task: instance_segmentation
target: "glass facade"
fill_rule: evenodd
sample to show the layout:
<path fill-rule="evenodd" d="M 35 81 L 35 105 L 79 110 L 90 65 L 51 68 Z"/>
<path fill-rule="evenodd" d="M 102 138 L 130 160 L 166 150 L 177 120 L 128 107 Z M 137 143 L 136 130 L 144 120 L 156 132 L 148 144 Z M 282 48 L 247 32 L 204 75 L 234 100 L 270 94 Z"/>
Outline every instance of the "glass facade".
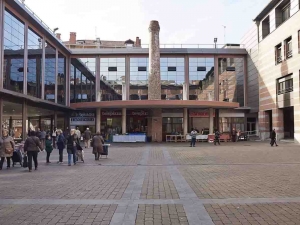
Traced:
<path fill-rule="evenodd" d="M 80 59 L 73 59 L 75 58 L 71 59 L 71 68 L 70 89 L 70 99 L 71 103 L 82 102 L 88 102 L 95 101 L 95 77 L 92 71 L 91 71 L 86 67 L 86 63 L 85 63 Z"/>
<path fill-rule="evenodd" d="M 101 81 L 100 85 L 101 95 L 101 101 L 105 101 L 122 100 L 122 84 L 125 83 L 125 58 L 100 58 L 100 69 Z"/>
<path fill-rule="evenodd" d="M 41 94 L 42 86 L 41 82 L 42 80 L 42 67 L 43 61 L 42 63 L 43 57 L 42 42 L 42 38 L 29 28 L 28 31 L 28 55 L 27 82 L 27 94 L 34 97 L 41 98 Z"/>
<path fill-rule="evenodd" d="M 148 58 L 130 58 L 130 100 L 147 100 L 148 98 Z"/>
<path fill-rule="evenodd" d="M 58 66 L 57 83 L 58 88 L 57 103 L 64 105 L 66 104 L 66 95 L 65 97 L 66 91 L 66 57 L 62 54 L 59 51 L 58 58 Z"/>
<path fill-rule="evenodd" d="M 161 72 L 161 76 L 162 100 L 179 100 L 183 99 L 182 94 L 183 94 L 184 72 L 184 58 L 161 58 L 160 60 Z"/>
<path fill-rule="evenodd" d="M 219 100 L 222 101 L 233 102 L 237 102 L 240 104 L 240 108 L 244 106 L 244 59 L 242 58 L 224 58 L 219 60 L 218 64 L 219 68 Z"/>
<path fill-rule="evenodd" d="M 45 84 L 44 82 L 45 88 L 45 94 L 44 99 L 50 101 L 55 102 L 55 92 L 56 72 L 56 52 L 55 48 L 51 46 L 48 42 L 46 42 L 45 51 Z"/>
<path fill-rule="evenodd" d="M 4 19 L 4 53 L 3 76 L 3 87 L 9 90 L 21 93 L 23 93 L 24 73 L 24 57 L 25 35 L 24 36 L 25 29 L 24 23 L 22 23 L 19 19 L 6 9 L 5 8 Z"/>
<path fill-rule="evenodd" d="M 189 100 L 193 100 L 212 101 L 215 99 L 214 96 L 215 87 L 214 80 L 215 82 L 214 75 L 214 58 L 189 58 Z"/>

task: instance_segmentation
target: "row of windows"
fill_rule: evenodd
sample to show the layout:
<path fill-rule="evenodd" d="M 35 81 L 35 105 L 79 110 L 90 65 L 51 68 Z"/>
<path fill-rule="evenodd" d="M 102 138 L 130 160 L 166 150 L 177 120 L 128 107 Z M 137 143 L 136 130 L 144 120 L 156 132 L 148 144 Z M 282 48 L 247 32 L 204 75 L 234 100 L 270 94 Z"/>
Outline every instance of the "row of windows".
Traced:
<path fill-rule="evenodd" d="M 290 37 L 284 40 L 283 44 L 281 43 L 280 43 L 276 46 L 275 47 L 275 65 L 279 64 L 284 60 L 286 60 L 292 57 L 293 56 L 292 41 L 292 36 L 290 36 Z M 282 55 L 282 45 L 283 47 L 283 51 L 284 51 Z M 300 30 L 299 33 L 300 35 Z"/>

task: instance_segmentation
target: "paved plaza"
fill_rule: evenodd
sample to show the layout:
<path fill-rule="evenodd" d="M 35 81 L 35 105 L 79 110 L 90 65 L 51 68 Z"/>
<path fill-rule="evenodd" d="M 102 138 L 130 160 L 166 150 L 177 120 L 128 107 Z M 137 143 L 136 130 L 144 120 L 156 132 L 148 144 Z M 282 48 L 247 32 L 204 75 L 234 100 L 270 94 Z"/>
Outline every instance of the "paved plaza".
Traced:
<path fill-rule="evenodd" d="M 109 149 L 109 157 L 95 161 L 90 149 L 85 149 L 85 163 L 79 163 L 75 166 L 68 167 L 66 162 L 62 165 L 55 163 L 58 159 L 58 153 L 55 149 L 51 157 L 52 164 L 45 164 L 46 153 L 39 153 L 39 169 L 30 173 L 18 165 L 8 170 L 4 167 L 0 174 L 0 225 L 26 224 L 31 225 L 40 224 L 67 225 L 72 224 L 95 225 L 203 225 L 267 225 L 276 224 L 285 225 L 300 224 L 300 147 L 291 143 L 280 143 L 279 147 L 270 147 L 267 142 L 240 142 L 238 143 L 222 143 L 220 147 L 205 143 L 197 143 L 196 148 L 190 148 L 187 143 L 141 144 L 113 144 Z M 68 159 L 65 153 L 64 160 Z"/>

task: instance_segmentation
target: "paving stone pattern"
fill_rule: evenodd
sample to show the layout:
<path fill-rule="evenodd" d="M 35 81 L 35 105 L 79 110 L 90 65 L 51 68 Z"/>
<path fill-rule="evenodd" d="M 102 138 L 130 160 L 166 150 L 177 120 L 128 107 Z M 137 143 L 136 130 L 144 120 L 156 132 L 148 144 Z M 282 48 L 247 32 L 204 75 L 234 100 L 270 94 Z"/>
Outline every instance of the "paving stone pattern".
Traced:
<path fill-rule="evenodd" d="M 195 148 L 188 147 L 188 143 L 143 144 L 139 143 L 112 144 L 109 150 L 109 157 L 95 161 L 91 149 L 85 149 L 85 163 L 79 163 L 75 166 L 68 167 L 66 161 L 62 164 L 55 163 L 58 159 L 58 151 L 54 150 L 50 158 L 52 163 L 47 165 L 45 161 L 46 153 L 39 153 L 39 169 L 30 173 L 25 169 L 17 166 L 6 171 L 6 164 L 0 174 L 0 225 L 6 225 L 25 224 L 23 225 L 48 224 L 58 225 L 72 224 L 95 225 L 95 224 L 126 225 L 140 224 L 147 225 L 167 225 L 180 224 L 199 225 L 230 224 L 234 225 L 273 224 L 287 225 L 291 224 L 300 225 L 300 162 L 299 145 L 280 143 L 279 147 L 271 148 L 267 142 L 240 142 L 238 143 L 223 143 L 216 147 L 207 143 L 198 143 Z M 68 157 L 65 151 L 64 160 Z"/>

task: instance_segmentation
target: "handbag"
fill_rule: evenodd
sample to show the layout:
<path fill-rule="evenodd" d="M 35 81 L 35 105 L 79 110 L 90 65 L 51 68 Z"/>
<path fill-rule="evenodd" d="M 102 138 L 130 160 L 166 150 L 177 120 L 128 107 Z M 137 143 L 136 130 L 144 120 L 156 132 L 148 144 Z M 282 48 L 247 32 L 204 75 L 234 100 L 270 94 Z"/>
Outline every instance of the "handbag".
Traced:
<path fill-rule="evenodd" d="M 23 168 L 27 168 L 28 166 L 28 159 L 27 154 L 25 157 L 24 155 L 23 162 Z"/>
<path fill-rule="evenodd" d="M 76 149 L 82 151 L 83 150 L 81 146 L 77 143 L 76 144 Z"/>
<path fill-rule="evenodd" d="M 9 155 L 13 153 L 14 149 L 13 150 L 13 145 L 10 141 L 11 147 L 9 148 L 5 148 L 5 153 Z"/>

